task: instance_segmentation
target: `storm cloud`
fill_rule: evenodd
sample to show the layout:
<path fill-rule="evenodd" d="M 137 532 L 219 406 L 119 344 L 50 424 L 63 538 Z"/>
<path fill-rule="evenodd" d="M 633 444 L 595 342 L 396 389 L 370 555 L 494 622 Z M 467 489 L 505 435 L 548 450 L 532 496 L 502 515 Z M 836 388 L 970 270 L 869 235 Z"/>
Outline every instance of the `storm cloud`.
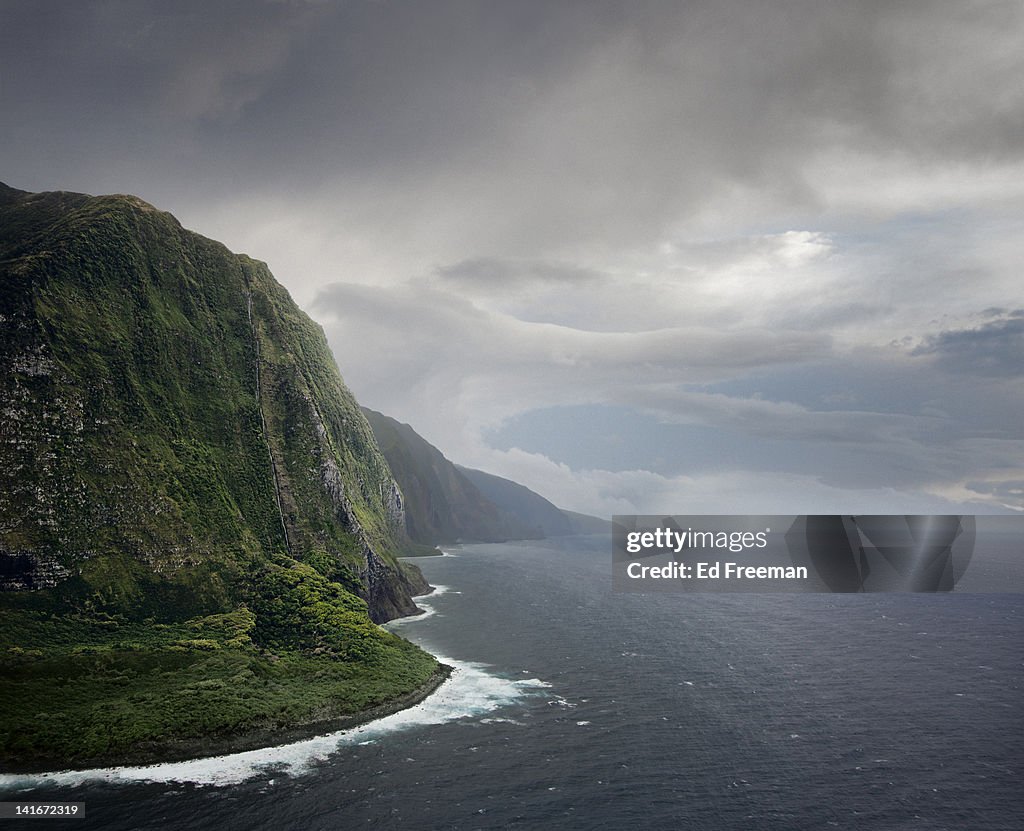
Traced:
<path fill-rule="evenodd" d="M 1022 510 L 1020 263 L 1024 254 L 1024 7 L 1017 3 L 827 1 L 563 2 L 201 2 L 12 0 L 0 6 L 0 106 L 4 112 L 3 181 L 22 189 L 133 193 L 175 214 L 186 225 L 262 260 L 326 329 L 344 375 L 362 401 L 411 424 L 458 462 L 517 478 L 570 508 L 594 512 L 707 511 Z M 620 421 L 617 455 L 597 440 L 602 411 Z"/>

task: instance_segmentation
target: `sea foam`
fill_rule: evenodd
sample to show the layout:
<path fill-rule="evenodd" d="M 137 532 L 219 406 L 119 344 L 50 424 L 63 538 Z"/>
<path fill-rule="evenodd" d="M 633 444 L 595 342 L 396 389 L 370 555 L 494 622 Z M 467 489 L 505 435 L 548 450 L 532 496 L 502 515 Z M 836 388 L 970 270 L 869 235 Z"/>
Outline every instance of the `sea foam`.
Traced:
<path fill-rule="evenodd" d="M 219 756 L 184 761 L 141 766 L 102 768 L 34 774 L 0 774 L 0 789 L 25 791 L 46 785 L 75 786 L 88 782 L 130 783 L 147 782 L 170 783 L 189 783 L 206 786 L 227 786 L 262 776 L 302 775 L 343 747 L 369 744 L 391 733 L 416 727 L 441 724 L 491 713 L 527 695 L 536 694 L 550 685 L 537 678 L 510 680 L 491 673 L 487 664 L 462 661 L 438 655 L 438 660 L 454 668 L 451 675 L 437 690 L 416 705 L 360 726 L 288 744 Z M 388 628 L 421 620 L 435 611 L 431 603 L 420 600 L 426 614 L 390 622 Z M 448 589 L 440 585 L 430 597 L 444 594 Z"/>

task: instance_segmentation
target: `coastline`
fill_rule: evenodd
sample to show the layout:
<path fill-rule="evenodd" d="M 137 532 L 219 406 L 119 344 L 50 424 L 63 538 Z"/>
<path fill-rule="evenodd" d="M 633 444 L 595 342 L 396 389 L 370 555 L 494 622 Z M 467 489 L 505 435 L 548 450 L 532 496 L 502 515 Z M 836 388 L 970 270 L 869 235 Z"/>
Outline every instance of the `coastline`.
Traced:
<path fill-rule="evenodd" d="M 426 699 L 448 680 L 454 668 L 441 662 L 424 684 L 394 699 L 357 712 L 320 719 L 314 719 L 283 727 L 258 728 L 231 735 L 172 740 L 149 747 L 141 747 L 131 752 L 115 757 L 98 757 L 77 762 L 74 768 L 66 767 L 67 761 L 56 759 L 0 771 L 2 776 L 18 776 L 74 772 L 89 769 L 144 766 L 191 761 L 289 744 L 361 726 L 417 705 Z"/>

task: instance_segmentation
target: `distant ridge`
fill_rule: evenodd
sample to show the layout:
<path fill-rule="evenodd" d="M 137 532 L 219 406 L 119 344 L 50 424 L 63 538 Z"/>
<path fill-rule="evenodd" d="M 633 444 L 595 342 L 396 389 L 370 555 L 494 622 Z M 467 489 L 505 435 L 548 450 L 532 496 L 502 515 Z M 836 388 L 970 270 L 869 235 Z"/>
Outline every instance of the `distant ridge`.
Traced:
<path fill-rule="evenodd" d="M 571 533 L 583 535 L 610 534 L 612 530 L 612 524 L 611 520 L 571 511 L 563 509 L 563 512 L 570 521 L 573 529 Z"/>
<path fill-rule="evenodd" d="M 362 411 L 374 432 L 377 441 L 404 495 L 406 530 L 413 541 L 430 546 L 461 541 L 486 542 L 502 542 L 514 539 L 541 538 L 543 533 L 519 521 L 516 517 L 500 508 L 484 495 L 477 486 L 436 448 L 421 437 L 408 425 L 364 407 Z"/>
<path fill-rule="evenodd" d="M 506 512 L 512 515 L 529 528 L 534 529 L 539 536 L 563 536 L 573 533 L 572 524 L 567 516 L 551 502 L 528 488 L 511 480 L 478 470 L 456 465 L 457 469 L 479 488 L 484 495 Z"/>
<path fill-rule="evenodd" d="M 605 520 L 561 510 L 548 500 L 521 484 L 492 474 L 454 464 L 406 424 L 364 407 L 363 411 L 404 495 L 407 530 L 413 540 L 427 546 L 460 541 L 491 542 L 604 532 L 611 527 Z"/>
<path fill-rule="evenodd" d="M 580 534 L 611 533 L 611 521 L 559 508 L 548 500 L 526 487 L 511 480 L 456 464 L 459 471 L 466 475 L 490 499 L 500 508 L 530 527 L 539 531 L 546 537 Z"/>

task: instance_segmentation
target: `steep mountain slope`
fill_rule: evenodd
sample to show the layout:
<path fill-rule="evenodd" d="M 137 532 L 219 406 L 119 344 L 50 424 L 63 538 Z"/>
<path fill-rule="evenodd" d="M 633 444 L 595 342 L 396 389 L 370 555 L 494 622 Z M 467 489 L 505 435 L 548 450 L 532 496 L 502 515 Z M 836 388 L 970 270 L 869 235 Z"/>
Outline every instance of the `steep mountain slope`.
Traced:
<path fill-rule="evenodd" d="M 528 488 L 513 481 L 477 470 L 456 465 L 457 469 L 465 476 L 491 501 L 504 511 L 515 517 L 539 536 L 559 536 L 573 533 L 572 524 L 566 515 L 551 502 Z"/>
<path fill-rule="evenodd" d="M 613 528 L 611 520 L 571 511 L 563 509 L 563 512 L 571 524 L 571 533 L 583 535 L 608 534 L 612 532 Z"/>
<path fill-rule="evenodd" d="M 267 650 L 296 657 L 295 680 L 312 669 L 302 662 L 314 654 L 345 665 L 344 677 L 364 691 L 340 708 L 319 699 L 297 706 L 282 692 L 287 718 L 247 705 L 225 721 L 178 731 L 180 737 L 305 720 L 316 709 L 333 716 L 409 692 L 437 667 L 430 657 L 370 623 L 416 611 L 410 595 L 428 589 L 418 572 L 395 560 L 405 540 L 402 497 L 365 419 L 339 375 L 321 329 L 299 310 L 263 264 L 182 228 L 174 218 L 133 197 L 53 193 L 31 194 L 0 186 L 0 590 L 0 647 L 12 662 L 0 687 L 0 705 L 44 693 L 62 656 L 68 668 L 78 660 L 60 652 L 77 638 L 131 666 L 131 642 L 161 666 L 181 661 L 181 653 L 221 652 L 214 676 L 241 661 L 253 679 L 266 669 Z M 61 752 L 59 747 L 23 734 L 30 721 L 0 728 L 0 757 L 25 758 Z M 137 733 L 129 719 L 120 742 L 85 742 L 75 759 L 123 752 Z M 103 709 L 99 688 L 89 688 L 85 703 Z"/>
<path fill-rule="evenodd" d="M 415 542 L 430 545 L 460 541 L 499 542 L 515 539 L 542 538 L 542 532 L 523 523 L 494 504 L 436 448 L 424 440 L 409 426 L 372 410 L 362 408 L 405 497 L 406 524 L 409 535 Z"/>
<path fill-rule="evenodd" d="M 524 539 L 541 539 L 547 536 L 601 533 L 610 530 L 610 522 L 585 515 L 561 510 L 537 493 L 511 480 L 454 464 L 407 425 L 367 408 L 362 408 L 405 497 L 406 522 L 409 535 L 415 541 L 427 545 L 458 541 L 493 542 Z"/>

